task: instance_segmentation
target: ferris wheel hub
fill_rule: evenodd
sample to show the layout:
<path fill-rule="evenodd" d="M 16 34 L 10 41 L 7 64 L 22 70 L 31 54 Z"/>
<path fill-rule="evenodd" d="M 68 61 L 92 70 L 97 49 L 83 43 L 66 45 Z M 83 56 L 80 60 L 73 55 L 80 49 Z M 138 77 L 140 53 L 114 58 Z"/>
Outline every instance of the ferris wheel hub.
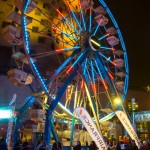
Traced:
<path fill-rule="evenodd" d="M 93 51 L 95 51 L 99 50 L 101 45 L 97 37 L 95 36 L 90 36 L 89 39 L 89 44 Z"/>

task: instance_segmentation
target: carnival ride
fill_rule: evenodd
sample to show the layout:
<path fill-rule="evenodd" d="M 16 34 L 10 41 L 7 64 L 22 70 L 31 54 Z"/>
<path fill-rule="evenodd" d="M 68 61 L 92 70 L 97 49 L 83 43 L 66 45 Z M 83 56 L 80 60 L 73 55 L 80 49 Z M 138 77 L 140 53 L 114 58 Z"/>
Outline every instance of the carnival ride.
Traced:
<path fill-rule="evenodd" d="M 18 139 L 18 129 L 20 120 L 23 112 L 31 106 L 36 100 L 46 111 L 44 138 L 49 146 L 51 130 L 54 138 L 57 142 L 58 138 L 52 121 L 53 119 L 58 121 L 63 120 L 71 122 L 74 127 L 75 122 L 80 123 L 77 117 L 73 115 L 73 110 L 77 107 L 83 107 L 87 109 L 100 131 L 100 119 L 107 120 L 113 116 L 113 112 L 107 117 L 101 119 L 103 110 L 124 110 L 123 105 L 121 104 L 115 105 L 113 101 L 116 97 L 124 101 L 128 86 L 128 63 L 126 49 L 121 32 L 116 21 L 106 3 L 102 0 L 64 0 L 66 1 L 60 0 L 56 1 L 52 0 L 43 1 L 29 0 L 15 0 L 15 10 L 7 17 L 13 22 L 4 29 L 3 36 L 9 43 L 13 45 L 13 57 L 17 65 L 17 67 L 8 72 L 8 77 L 14 84 L 22 86 L 23 85 L 32 86 L 32 82 L 36 80 L 40 86 L 38 91 L 33 90 L 33 95 L 26 98 L 26 102 L 22 108 L 19 111 L 15 121 L 14 139 L 14 143 L 16 143 Z M 72 128 L 70 141 L 73 141 L 73 136 L 74 128 Z M 43 17 L 39 18 L 39 13 Z"/>

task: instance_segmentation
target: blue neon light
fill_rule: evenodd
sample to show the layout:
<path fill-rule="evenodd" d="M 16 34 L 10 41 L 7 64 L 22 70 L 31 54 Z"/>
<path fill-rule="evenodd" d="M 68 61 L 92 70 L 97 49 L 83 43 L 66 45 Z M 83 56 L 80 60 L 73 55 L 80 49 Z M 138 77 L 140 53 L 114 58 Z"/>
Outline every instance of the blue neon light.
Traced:
<path fill-rule="evenodd" d="M 82 16 L 83 26 L 84 24 L 84 29 L 86 32 L 86 26 L 83 13 L 82 9 L 80 11 Z"/>
<path fill-rule="evenodd" d="M 98 39 L 99 41 L 105 38 L 107 36 L 105 35 L 103 36 Z"/>
<path fill-rule="evenodd" d="M 90 63 L 92 71 L 92 80 L 94 84 L 95 82 L 95 80 L 94 69 L 92 61 L 90 61 Z"/>
<path fill-rule="evenodd" d="M 70 23 L 66 17 L 62 16 L 69 25 L 74 29 L 77 34 L 79 34 L 79 33 L 75 27 Z"/>
<path fill-rule="evenodd" d="M 82 52 L 79 57 L 76 59 L 72 65 L 72 67 L 76 64 L 83 54 Z"/>
<path fill-rule="evenodd" d="M 92 20 L 92 13 L 90 13 L 90 17 L 89 26 L 89 32 L 91 32 L 91 28 Z M 91 9 L 91 8 L 90 7 L 90 9 Z"/>
<path fill-rule="evenodd" d="M 26 45 L 25 49 L 28 55 L 29 54 L 30 54 L 29 44 L 28 37 L 28 33 L 26 27 L 27 27 L 26 20 L 26 19 L 23 15 L 23 22 L 24 32 L 25 38 L 24 36 L 25 41 L 25 45 Z M 36 73 L 40 82 L 47 93 L 48 93 L 48 89 L 44 82 L 44 81 L 41 76 L 38 70 L 37 69 L 37 68 L 32 59 L 32 58 L 29 59 L 31 63 L 31 65 Z M 27 1 L 24 11 L 25 14 L 28 6 L 29 1 Z"/>
<path fill-rule="evenodd" d="M 74 12 L 71 10 L 71 12 L 73 15 L 73 16 L 77 23 L 80 29 L 81 32 L 82 30 L 81 25 L 80 25 L 78 20 Z"/>
<path fill-rule="evenodd" d="M 76 51 L 74 51 L 63 63 L 55 72 L 56 75 L 67 65 L 74 56 L 76 53 Z"/>
<path fill-rule="evenodd" d="M 95 36 L 100 26 L 100 25 L 99 23 L 93 35 Z"/>
<path fill-rule="evenodd" d="M 113 63 L 110 59 L 111 58 L 108 58 L 104 55 L 101 53 L 98 54 L 100 55 L 108 61 L 108 62 Z"/>
<path fill-rule="evenodd" d="M 123 50 L 126 51 L 126 49 L 122 35 L 120 29 L 119 31 L 119 27 L 114 17 L 109 9 L 106 4 L 103 0 L 99 0 L 100 2 L 103 6 L 104 7 L 105 7 L 107 12 L 109 15 L 114 25 L 118 30 L 117 31 L 121 44 Z M 125 96 L 127 92 L 128 86 L 128 75 L 126 75 L 125 78 L 124 94 L 122 97 L 123 101 L 125 98 Z M 125 64 L 125 68 L 127 73 L 129 73 L 128 63 L 127 54 L 124 54 L 124 58 L 126 63 Z"/>
<path fill-rule="evenodd" d="M 104 80 L 102 74 L 96 61 L 95 59 L 94 61 L 95 63 L 99 73 L 102 80 L 104 83 Z"/>
<path fill-rule="evenodd" d="M 111 48 L 102 46 L 99 47 L 102 49 L 111 50 Z"/>

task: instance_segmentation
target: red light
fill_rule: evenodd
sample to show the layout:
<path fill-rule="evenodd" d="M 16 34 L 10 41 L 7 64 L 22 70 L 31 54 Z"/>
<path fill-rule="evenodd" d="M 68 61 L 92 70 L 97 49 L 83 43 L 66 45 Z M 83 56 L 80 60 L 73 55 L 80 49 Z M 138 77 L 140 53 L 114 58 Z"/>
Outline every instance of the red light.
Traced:
<path fill-rule="evenodd" d="M 81 84 L 81 88 L 82 90 L 83 86 L 84 81 L 82 79 Z"/>
<path fill-rule="evenodd" d="M 103 83 L 105 89 L 106 91 L 108 87 L 107 86 L 104 80 Z"/>
<path fill-rule="evenodd" d="M 92 14 L 92 8 L 90 8 L 90 14 Z"/>
<path fill-rule="evenodd" d="M 112 80 L 113 79 L 114 81 L 114 78 L 111 73 L 108 73 Z"/>
<path fill-rule="evenodd" d="M 67 71 L 66 73 L 69 74 L 73 67 L 71 66 Z"/>
<path fill-rule="evenodd" d="M 95 94 L 97 90 L 96 89 L 96 84 L 95 83 L 91 83 L 92 89 L 94 92 Z"/>

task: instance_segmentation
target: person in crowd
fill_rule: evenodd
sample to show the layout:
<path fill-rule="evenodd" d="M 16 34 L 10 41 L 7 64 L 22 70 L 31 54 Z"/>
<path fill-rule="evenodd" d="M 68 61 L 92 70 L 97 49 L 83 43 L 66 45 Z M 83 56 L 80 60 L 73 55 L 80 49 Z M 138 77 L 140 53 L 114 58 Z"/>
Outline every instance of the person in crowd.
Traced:
<path fill-rule="evenodd" d="M 121 150 L 120 142 L 116 142 L 116 150 Z"/>
<path fill-rule="evenodd" d="M 77 145 L 72 148 L 75 150 L 81 150 L 82 146 L 81 148 L 81 142 L 79 141 L 77 141 Z"/>
<path fill-rule="evenodd" d="M 28 142 L 24 142 L 22 146 L 23 147 L 22 150 L 30 150 L 28 146 Z"/>
<path fill-rule="evenodd" d="M 52 148 L 52 150 L 59 150 L 58 145 L 56 142 L 54 142 Z"/>
<path fill-rule="evenodd" d="M 8 150 L 7 147 L 6 141 L 5 141 L 3 137 L 0 141 L 0 150 Z"/>
<path fill-rule="evenodd" d="M 59 150 L 63 150 L 63 147 L 62 142 L 58 141 L 57 144 Z"/>
<path fill-rule="evenodd" d="M 41 148 L 42 142 L 39 140 L 36 145 L 35 148 L 35 150 L 39 150 L 40 146 Z"/>
<path fill-rule="evenodd" d="M 88 141 L 86 141 L 86 146 L 85 150 L 89 150 Z"/>
<path fill-rule="evenodd" d="M 150 150 L 150 140 L 148 138 L 147 141 L 148 150 Z"/>
<path fill-rule="evenodd" d="M 21 147 L 19 142 L 17 142 L 14 146 L 13 150 L 22 150 L 22 147 Z"/>
<path fill-rule="evenodd" d="M 48 150 L 48 145 L 47 147 L 46 141 L 42 141 L 42 143 L 39 149 L 40 150 Z"/>
<path fill-rule="evenodd" d="M 138 150 L 138 149 L 137 145 L 136 145 L 134 140 L 131 141 L 131 146 L 132 150 Z"/>
<path fill-rule="evenodd" d="M 89 148 L 89 150 L 98 150 L 98 149 L 95 142 L 93 141 L 91 141 Z"/>

